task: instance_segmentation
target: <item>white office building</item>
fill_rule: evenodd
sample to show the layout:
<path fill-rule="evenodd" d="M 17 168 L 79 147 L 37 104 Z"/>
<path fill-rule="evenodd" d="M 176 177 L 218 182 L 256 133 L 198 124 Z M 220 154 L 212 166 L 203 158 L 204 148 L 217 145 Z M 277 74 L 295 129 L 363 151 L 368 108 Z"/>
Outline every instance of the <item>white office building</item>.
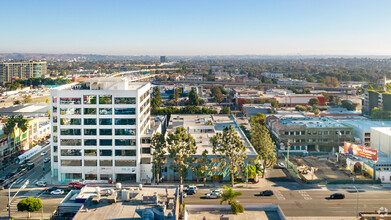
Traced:
<path fill-rule="evenodd" d="M 98 78 L 88 79 L 81 83 L 66 85 L 51 90 L 51 123 L 52 175 L 56 177 L 63 183 L 74 180 L 106 180 L 111 178 L 115 181 L 141 182 L 143 179 L 152 178 L 151 163 L 151 154 L 144 155 L 141 150 L 141 137 L 147 133 L 150 126 L 150 83 L 140 83 L 130 82 L 127 78 Z"/>

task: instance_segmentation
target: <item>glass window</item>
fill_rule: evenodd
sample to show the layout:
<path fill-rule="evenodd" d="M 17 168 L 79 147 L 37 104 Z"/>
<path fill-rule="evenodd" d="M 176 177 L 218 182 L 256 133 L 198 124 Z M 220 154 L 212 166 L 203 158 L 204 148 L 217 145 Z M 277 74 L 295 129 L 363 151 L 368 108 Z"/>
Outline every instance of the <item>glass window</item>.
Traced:
<path fill-rule="evenodd" d="M 102 115 L 112 115 L 112 108 L 100 108 L 99 110 L 99 114 Z"/>
<path fill-rule="evenodd" d="M 84 98 L 84 104 L 96 104 L 96 96 L 94 95 L 84 95 L 83 100 Z"/>
<path fill-rule="evenodd" d="M 64 149 L 66 150 L 61 150 L 61 156 L 81 156 L 81 150 L 75 149 Z"/>
<path fill-rule="evenodd" d="M 97 121 L 96 119 L 84 119 L 84 125 L 96 125 Z"/>
<path fill-rule="evenodd" d="M 60 133 L 62 134 L 60 135 L 81 135 L 81 129 L 61 129 Z"/>
<path fill-rule="evenodd" d="M 95 139 L 84 139 L 84 146 L 96 146 L 97 144 L 97 140 Z"/>
<path fill-rule="evenodd" d="M 57 152 L 58 150 L 58 146 L 53 146 L 53 152 Z"/>
<path fill-rule="evenodd" d="M 141 158 L 141 159 L 140 163 L 143 164 L 151 164 L 151 158 Z"/>
<path fill-rule="evenodd" d="M 69 118 L 61 118 L 60 120 L 60 124 L 63 125 L 81 125 L 81 119 Z"/>
<path fill-rule="evenodd" d="M 112 139 L 100 139 L 100 146 L 112 146 Z"/>
<path fill-rule="evenodd" d="M 99 124 L 102 125 L 112 125 L 112 119 L 110 118 L 105 119 L 107 118 L 103 119 L 99 119 Z"/>
<path fill-rule="evenodd" d="M 58 129 L 57 126 L 53 126 L 53 132 L 56 133 Z"/>
<path fill-rule="evenodd" d="M 115 104 L 136 104 L 136 98 L 132 97 L 119 97 L 115 98 Z"/>
<path fill-rule="evenodd" d="M 57 102 L 57 97 L 55 96 L 53 96 L 52 102 L 55 103 Z"/>
<path fill-rule="evenodd" d="M 115 129 L 115 135 L 136 135 L 136 129 Z"/>
<path fill-rule="evenodd" d="M 87 115 L 95 115 L 96 113 L 96 108 L 84 108 L 84 114 Z"/>
<path fill-rule="evenodd" d="M 136 150 L 115 150 L 115 156 L 136 156 Z"/>
<path fill-rule="evenodd" d="M 81 140 L 79 139 L 61 139 L 61 145 L 64 146 L 81 146 Z"/>
<path fill-rule="evenodd" d="M 84 129 L 84 135 L 97 135 L 97 129 Z"/>
<path fill-rule="evenodd" d="M 112 160 L 100 160 L 100 166 L 112 166 Z"/>
<path fill-rule="evenodd" d="M 151 152 L 151 148 L 142 148 L 142 153 L 145 154 L 150 154 Z"/>
<path fill-rule="evenodd" d="M 100 135 L 112 135 L 112 129 L 100 129 L 99 132 Z"/>
<path fill-rule="evenodd" d="M 135 113 L 135 108 L 115 108 L 115 114 L 118 115 L 134 115 Z"/>
<path fill-rule="evenodd" d="M 61 160 L 61 166 L 81 166 L 81 160 Z"/>
<path fill-rule="evenodd" d="M 63 115 L 80 115 L 81 113 L 81 109 L 79 108 L 60 108 L 60 114 Z"/>
<path fill-rule="evenodd" d="M 84 160 L 84 166 L 97 166 L 97 161 L 95 160 Z"/>
<path fill-rule="evenodd" d="M 99 104 L 112 104 L 112 96 L 110 95 L 103 95 L 99 96 Z"/>
<path fill-rule="evenodd" d="M 112 156 L 112 150 L 100 150 L 100 156 Z"/>
<path fill-rule="evenodd" d="M 346 135 L 350 135 L 350 131 L 346 131 Z"/>
<path fill-rule="evenodd" d="M 57 143 L 58 139 L 58 137 L 57 136 L 53 136 L 53 142 L 56 143 Z"/>
<path fill-rule="evenodd" d="M 115 162 L 115 166 L 124 167 L 136 166 L 136 161 L 134 160 L 116 160 Z"/>
<path fill-rule="evenodd" d="M 136 140 L 134 139 L 115 139 L 115 146 L 135 146 L 136 144 Z"/>
<path fill-rule="evenodd" d="M 81 104 L 81 98 L 60 98 L 60 104 Z"/>
<path fill-rule="evenodd" d="M 81 181 L 82 177 L 82 174 L 80 173 L 65 173 L 65 179 L 73 179 L 71 180 L 80 179 Z"/>
<path fill-rule="evenodd" d="M 58 162 L 58 156 L 53 156 L 53 158 L 54 162 Z"/>
<path fill-rule="evenodd" d="M 88 149 L 84 150 L 84 156 L 97 156 L 97 153 L 95 149 Z"/>
<path fill-rule="evenodd" d="M 141 138 L 141 143 L 144 144 L 150 144 L 151 142 L 151 138 L 147 137 L 149 138 Z"/>
<path fill-rule="evenodd" d="M 53 113 L 57 113 L 57 107 L 53 106 Z"/>
<path fill-rule="evenodd" d="M 57 116 L 53 116 L 53 123 L 57 123 L 57 118 L 58 120 Z"/>
<path fill-rule="evenodd" d="M 115 119 L 115 125 L 135 125 L 136 121 L 136 119 L 131 118 L 129 119 Z"/>

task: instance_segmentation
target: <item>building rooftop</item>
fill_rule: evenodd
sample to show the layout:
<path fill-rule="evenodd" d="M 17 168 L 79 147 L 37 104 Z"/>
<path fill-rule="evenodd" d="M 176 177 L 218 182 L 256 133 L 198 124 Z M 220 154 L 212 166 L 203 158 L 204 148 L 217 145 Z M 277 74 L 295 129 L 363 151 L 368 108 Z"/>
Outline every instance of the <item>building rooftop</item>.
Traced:
<path fill-rule="evenodd" d="M 370 132 L 371 128 L 375 128 L 387 127 L 387 128 L 383 130 L 390 130 L 391 125 L 391 121 L 381 121 L 363 120 L 347 120 L 349 121 L 344 121 L 344 123 L 353 127 L 359 128 L 364 131 L 369 132 Z M 390 133 L 391 135 L 391 132 Z"/>
<path fill-rule="evenodd" d="M 56 90 L 137 90 L 142 87 L 150 83 L 148 82 L 134 82 L 131 78 L 127 77 L 97 77 L 95 78 L 89 78 L 79 83 L 74 83 L 62 86 L 56 88 Z"/>
<path fill-rule="evenodd" d="M 48 104 L 22 104 L 20 105 L 14 105 L 0 108 L 0 115 L 17 115 L 21 114 L 26 115 L 31 115 L 29 116 L 35 115 L 46 114 L 49 109 L 50 109 L 50 105 Z"/>
<path fill-rule="evenodd" d="M 372 127 L 371 129 L 377 130 L 378 131 L 389 136 L 391 136 L 391 127 Z"/>
<path fill-rule="evenodd" d="M 255 150 L 240 128 L 237 122 L 235 117 L 231 115 L 172 115 L 168 126 L 167 131 L 174 131 L 178 127 L 182 127 L 186 128 L 189 133 L 193 136 L 196 142 L 197 148 L 197 155 L 201 155 L 204 150 L 208 150 L 210 154 L 212 151 L 212 146 L 208 139 L 212 137 L 218 132 L 222 133 L 224 128 L 232 125 L 237 132 L 239 136 L 243 142 L 247 147 L 246 153 L 249 155 L 257 154 Z"/>
<path fill-rule="evenodd" d="M 333 119 L 326 117 L 315 117 L 317 118 L 311 117 L 307 117 L 303 118 L 289 118 L 279 119 L 279 123 L 281 123 L 283 125 L 304 125 L 308 127 L 319 127 L 317 128 L 324 127 L 347 127 L 347 126 Z"/>

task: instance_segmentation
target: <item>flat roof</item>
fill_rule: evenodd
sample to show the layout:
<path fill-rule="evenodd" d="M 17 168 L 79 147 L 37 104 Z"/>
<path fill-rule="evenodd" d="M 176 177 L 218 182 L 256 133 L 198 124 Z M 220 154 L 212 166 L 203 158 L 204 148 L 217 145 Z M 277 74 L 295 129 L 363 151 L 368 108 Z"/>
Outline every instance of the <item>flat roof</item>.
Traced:
<path fill-rule="evenodd" d="M 389 136 L 391 136 L 391 127 L 372 127 L 371 129 L 377 130 L 378 131 Z"/>
<path fill-rule="evenodd" d="M 22 104 L 18 105 L 14 105 L 0 108 L 0 115 L 3 114 L 3 115 L 8 114 L 43 114 L 47 112 L 50 108 L 50 105 L 48 104 Z"/>
<path fill-rule="evenodd" d="M 350 120 L 348 121 L 344 121 L 344 124 L 350 125 L 350 126 L 358 128 L 368 132 L 372 129 L 370 128 L 378 127 L 376 128 L 383 127 L 387 127 L 388 129 L 389 130 L 391 126 L 391 121 L 381 121 L 363 120 Z"/>
<path fill-rule="evenodd" d="M 317 128 L 324 127 L 349 127 L 329 117 L 305 117 L 303 118 L 289 118 L 279 119 L 279 123 L 281 123 L 283 125 L 304 125 L 308 127 L 319 127 Z"/>
<path fill-rule="evenodd" d="M 209 138 L 213 137 L 217 132 L 221 133 L 225 127 L 232 125 L 235 130 L 239 136 L 245 146 L 247 147 L 246 152 L 247 155 L 257 155 L 256 151 L 241 129 L 234 116 L 230 115 L 185 115 L 173 114 L 171 116 L 167 131 L 171 131 L 174 132 L 177 127 L 182 127 L 186 128 L 188 132 L 192 135 L 196 142 L 197 150 L 196 155 L 201 155 L 204 150 L 208 150 L 209 153 L 212 153 L 212 146 L 209 141 Z"/>

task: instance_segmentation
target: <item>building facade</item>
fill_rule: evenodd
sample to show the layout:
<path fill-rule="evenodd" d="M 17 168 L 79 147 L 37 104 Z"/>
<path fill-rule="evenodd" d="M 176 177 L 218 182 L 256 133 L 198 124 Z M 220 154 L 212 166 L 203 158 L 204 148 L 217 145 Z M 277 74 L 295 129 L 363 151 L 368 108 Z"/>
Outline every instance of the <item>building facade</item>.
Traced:
<path fill-rule="evenodd" d="M 9 82 L 16 79 L 26 79 L 34 77 L 40 77 L 46 75 L 47 71 L 47 62 L 45 61 L 29 61 L 25 62 L 8 62 L 0 63 L 0 82 L 3 83 Z"/>
<path fill-rule="evenodd" d="M 56 176 L 62 182 L 77 180 L 106 180 L 111 178 L 115 181 L 123 181 L 140 182 L 142 162 L 147 162 L 142 159 L 140 148 L 140 137 L 147 132 L 150 126 L 150 83 L 131 83 L 127 78 L 95 78 L 87 80 L 82 83 L 66 85 L 51 90 L 51 114 L 52 124 L 51 128 L 52 158 L 52 176 Z M 152 177 L 151 170 L 142 173 L 151 172 L 144 175 Z"/>
<path fill-rule="evenodd" d="M 350 142 L 354 140 L 353 133 L 353 128 L 345 125 L 330 118 L 315 118 L 311 117 L 289 118 L 284 118 L 280 119 L 272 115 L 266 119 L 267 126 L 271 132 L 272 135 L 278 145 L 279 151 L 284 152 L 288 150 L 287 146 L 289 141 L 289 149 L 294 152 L 321 151 L 326 151 L 330 152 L 334 147 L 334 150 L 338 150 L 338 146 L 343 146 L 344 141 Z"/>

